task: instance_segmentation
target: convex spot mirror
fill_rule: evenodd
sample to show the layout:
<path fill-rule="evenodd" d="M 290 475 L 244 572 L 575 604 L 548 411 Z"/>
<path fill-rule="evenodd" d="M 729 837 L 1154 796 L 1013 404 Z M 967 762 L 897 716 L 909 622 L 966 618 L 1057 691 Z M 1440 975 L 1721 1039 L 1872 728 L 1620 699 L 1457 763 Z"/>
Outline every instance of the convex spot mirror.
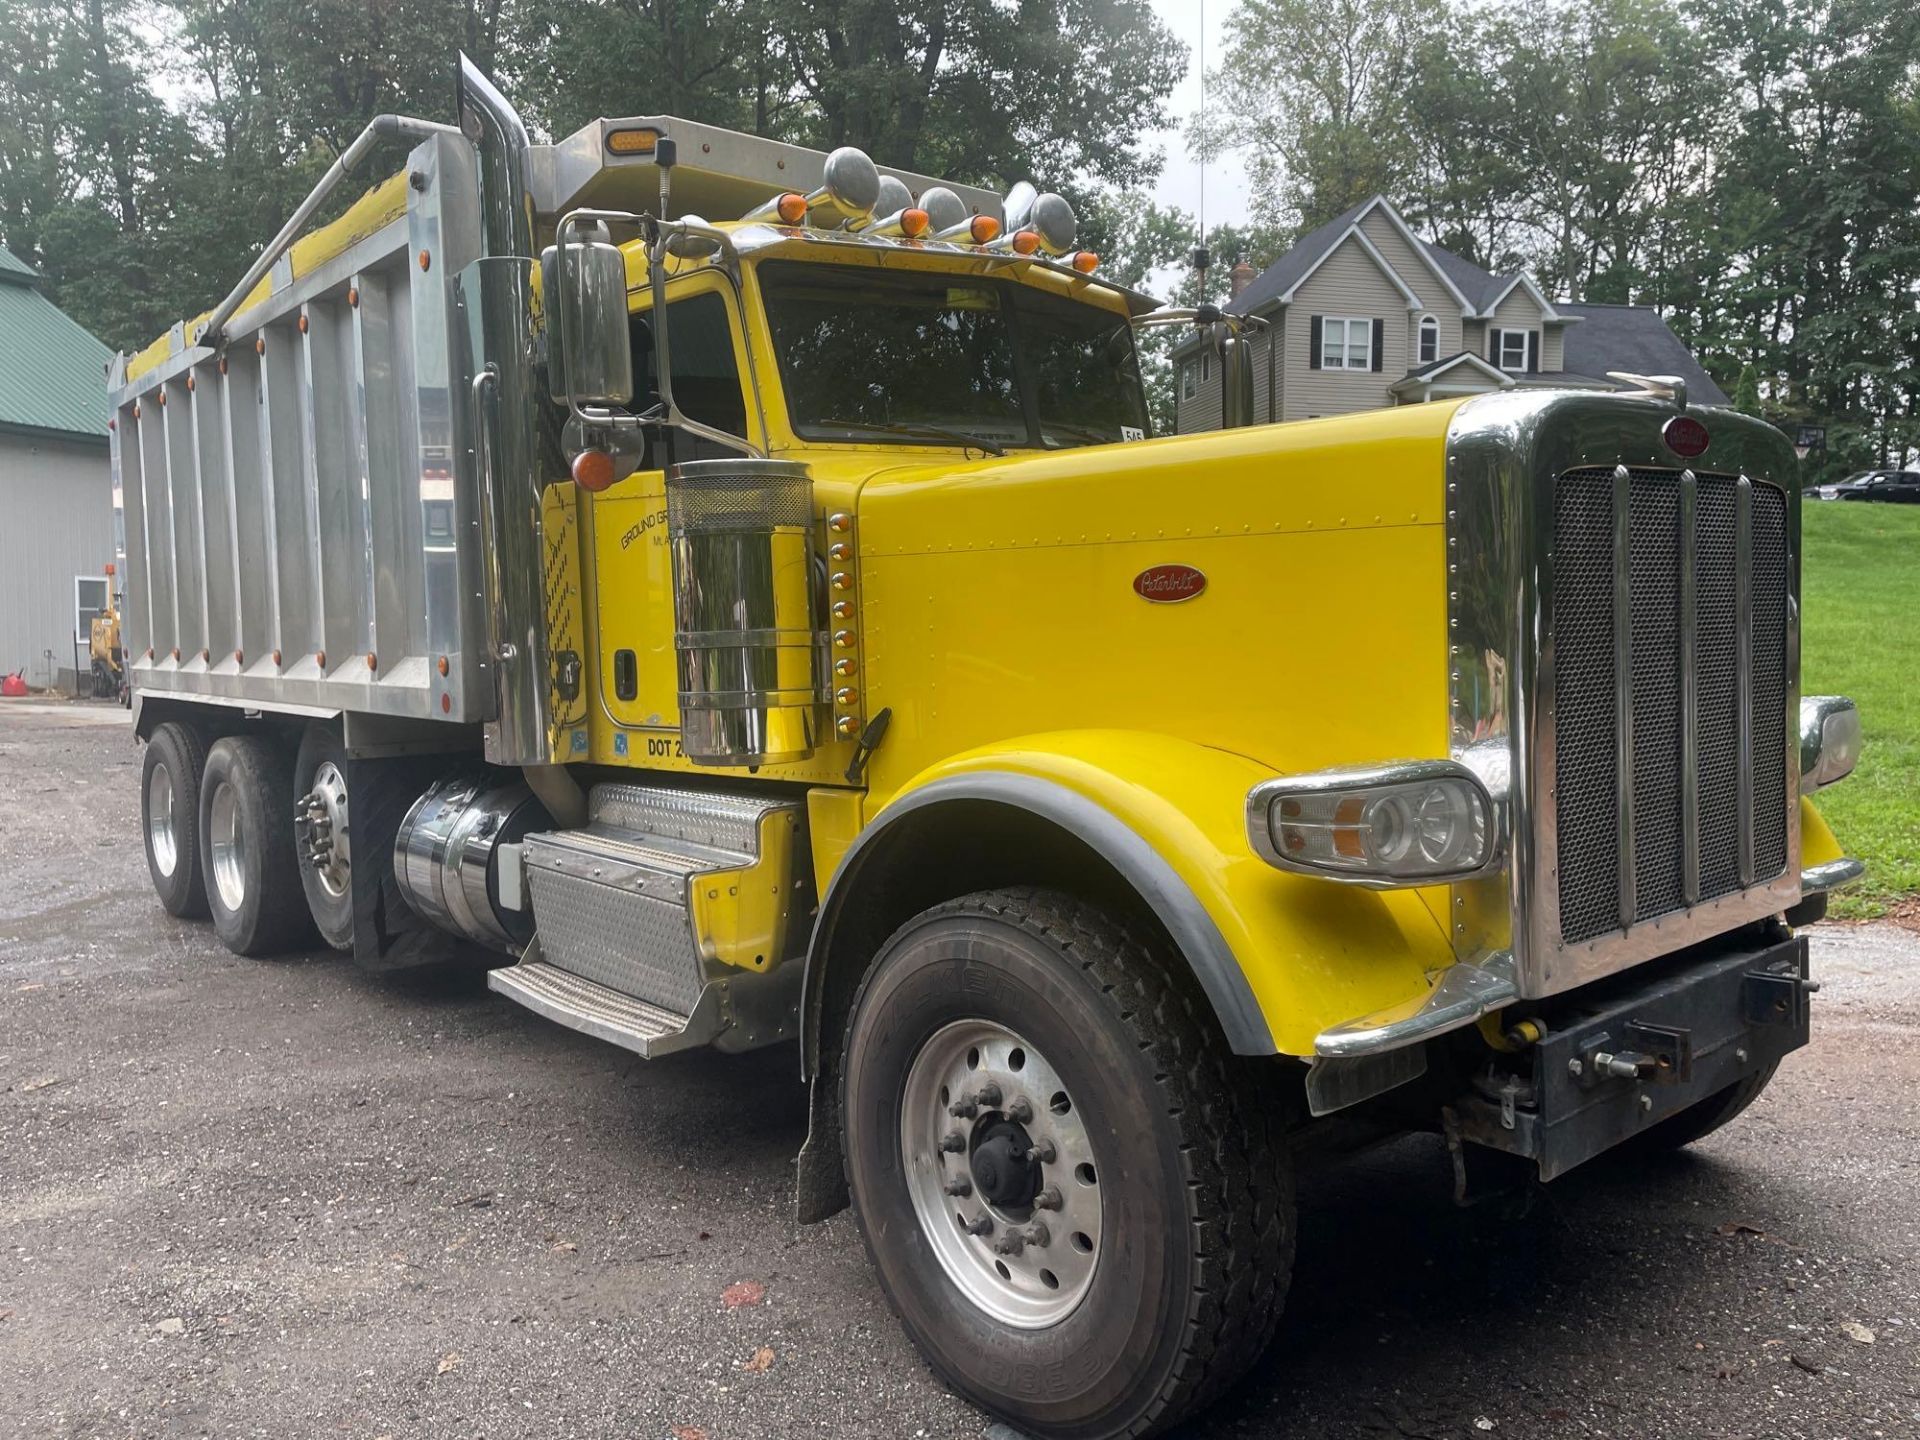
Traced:
<path fill-rule="evenodd" d="M 633 399 L 634 381 L 628 326 L 626 263 L 622 251 L 611 243 L 603 226 L 571 227 L 564 245 L 549 246 L 541 254 L 549 345 L 549 382 L 553 399 L 563 405 L 625 405 Z"/>

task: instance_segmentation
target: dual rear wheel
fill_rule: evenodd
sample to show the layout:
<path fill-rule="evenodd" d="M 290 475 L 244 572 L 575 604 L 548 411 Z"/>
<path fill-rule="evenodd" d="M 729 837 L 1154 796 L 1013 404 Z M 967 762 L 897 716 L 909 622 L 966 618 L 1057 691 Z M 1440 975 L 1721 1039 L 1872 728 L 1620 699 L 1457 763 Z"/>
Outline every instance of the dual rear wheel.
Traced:
<path fill-rule="evenodd" d="M 296 756 L 278 737 L 264 734 L 228 735 L 209 742 L 191 725 L 169 720 L 154 728 L 143 762 L 143 834 L 150 875 L 164 909 L 183 918 L 210 917 L 223 944 L 247 957 L 268 955 L 310 944 L 317 923 L 330 943 L 350 947 L 352 922 L 344 756 L 330 730 L 310 727 Z M 296 780 L 304 770 L 309 781 L 298 818 L 294 802 Z"/>

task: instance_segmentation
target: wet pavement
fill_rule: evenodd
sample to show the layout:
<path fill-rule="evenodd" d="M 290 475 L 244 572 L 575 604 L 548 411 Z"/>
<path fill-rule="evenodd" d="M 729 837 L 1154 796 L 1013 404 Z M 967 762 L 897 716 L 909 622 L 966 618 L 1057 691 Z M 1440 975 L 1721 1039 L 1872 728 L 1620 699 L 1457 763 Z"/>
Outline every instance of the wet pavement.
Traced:
<path fill-rule="evenodd" d="M 327 951 L 265 962 L 231 957 L 205 925 L 171 920 L 151 896 L 138 838 L 139 755 L 121 710 L 0 704 L 0 1436 L 529 1437 L 985 1436 L 990 1424 L 931 1377 L 886 1311 L 848 1216 L 806 1228 L 790 1221 L 790 1165 L 806 1123 L 793 1050 L 646 1062 L 538 1019 L 487 992 L 481 980 L 377 981 Z M 1454 1209 L 1444 1148 L 1420 1137 L 1318 1170 L 1301 1179 L 1300 1259 L 1286 1323 L 1254 1379 L 1185 1433 L 1197 1437 L 1738 1437 L 1827 1440 L 1920 1435 L 1920 940 L 1889 927 L 1824 927 L 1815 934 L 1815 1036 L 1743 1120 L 1686 1154 L 1637 1167 L 1598 1161 L 1520 1205 Z"/>

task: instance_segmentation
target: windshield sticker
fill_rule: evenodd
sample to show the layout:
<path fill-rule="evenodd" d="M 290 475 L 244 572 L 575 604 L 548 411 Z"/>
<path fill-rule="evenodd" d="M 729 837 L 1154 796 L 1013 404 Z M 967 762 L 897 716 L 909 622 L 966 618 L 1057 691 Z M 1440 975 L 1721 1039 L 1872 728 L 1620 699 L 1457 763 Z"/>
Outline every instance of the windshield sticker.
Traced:
<path fill-rule="evenodd" d="M 1125 442 L 1143 441 L 1146 437 L 1145 431 L 1138 427 L 1122 424 L 1120 428 L 1121 440 Z"/>
<path fill-rule="evenodd" d="M 949 286 L 946 293 L 948 309 L 960 310 L 993 311 L 999 308 L 997 292 L 991 289 Z"/>

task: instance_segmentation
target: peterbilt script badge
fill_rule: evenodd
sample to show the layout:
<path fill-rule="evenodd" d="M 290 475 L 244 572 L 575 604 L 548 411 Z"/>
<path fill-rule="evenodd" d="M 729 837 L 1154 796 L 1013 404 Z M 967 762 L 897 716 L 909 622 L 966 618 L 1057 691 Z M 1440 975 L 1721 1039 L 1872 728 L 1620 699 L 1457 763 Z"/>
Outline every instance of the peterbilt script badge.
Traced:
<path fill-rule="evenodd" d="M 1207 582 L 1205 574 L 1196 568 L 1182 564 L 1164 564 L 1151 567 L 1139 573 L 1133 580 L 1133 588 L 1143 599 L 1156 603 L 1176 603 L 1197 597 L 1205 590 Z"/>

